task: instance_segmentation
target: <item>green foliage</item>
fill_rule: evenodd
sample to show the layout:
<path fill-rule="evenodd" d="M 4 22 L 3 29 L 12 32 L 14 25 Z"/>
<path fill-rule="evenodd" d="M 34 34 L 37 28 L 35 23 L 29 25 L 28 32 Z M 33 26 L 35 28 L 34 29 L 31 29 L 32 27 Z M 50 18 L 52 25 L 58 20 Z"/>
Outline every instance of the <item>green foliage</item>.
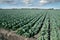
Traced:
<path fill-rule="evenodd" d="M 49 35 L 51 40 L 60 40 L 59 36 L 60 38 L 60 31 L 59 33 L 60 27 L 60 10 L 45 10 L 41 9 L 43 10 L 38 9 L 40 10 L 34 9 L 18 9 L 20 10 L 16 9 L 15 10 L 9 9 L 11 10 L 7 9 L 3 9 L 5 10 L 0 10 L 0 28 L 2 28 L 10 30 L 16 31 L 16 34 L 21 35 L 27 37 L 32 37 L 37 34 L 39 33 L 39 35 L 38 40 L 49 40 L 49 39 Z M 49 23 L 50 25 L 50 30 L 49 28 Z M 50 35 L 49 34 L 49 30 L 50 31 Z M 49 21 L 50 19 L 50 23 Z M 45 16 L 46 16 L 46 17 L 45 18 Z"/>

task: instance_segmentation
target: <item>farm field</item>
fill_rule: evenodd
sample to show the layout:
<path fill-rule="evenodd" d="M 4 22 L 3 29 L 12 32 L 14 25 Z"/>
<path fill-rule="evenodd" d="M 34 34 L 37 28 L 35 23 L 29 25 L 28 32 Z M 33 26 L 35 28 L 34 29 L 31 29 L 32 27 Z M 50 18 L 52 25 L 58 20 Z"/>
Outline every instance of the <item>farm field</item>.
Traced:
<path fill-rule="evenodd" d="M 4 30 L 14 31 L 17 35 L 22 36 L 26 38 L 36 38 L 36 40 L 60 40 L 60 10 L 56 9 L 58 10 L 54 10 L 42 9 L 0 9 L 0 29 L 6 29 Z M 1 40 L 3 40 L 2 38 Z M 1 38 L 1 37 L 0 36 L 0 38 Z"/>

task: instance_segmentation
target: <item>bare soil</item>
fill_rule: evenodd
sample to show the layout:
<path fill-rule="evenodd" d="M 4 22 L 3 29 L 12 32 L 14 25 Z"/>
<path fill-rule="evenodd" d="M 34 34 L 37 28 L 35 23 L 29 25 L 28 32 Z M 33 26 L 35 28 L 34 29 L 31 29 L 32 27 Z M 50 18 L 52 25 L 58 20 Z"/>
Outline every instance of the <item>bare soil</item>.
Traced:
<path fill-rule="evenodd" d="M 3 29 L 0 28 L 0 40 L 38 40 L 35 38 L 26 38 L 16 34 L 14 31 L 10 31 Z"/>

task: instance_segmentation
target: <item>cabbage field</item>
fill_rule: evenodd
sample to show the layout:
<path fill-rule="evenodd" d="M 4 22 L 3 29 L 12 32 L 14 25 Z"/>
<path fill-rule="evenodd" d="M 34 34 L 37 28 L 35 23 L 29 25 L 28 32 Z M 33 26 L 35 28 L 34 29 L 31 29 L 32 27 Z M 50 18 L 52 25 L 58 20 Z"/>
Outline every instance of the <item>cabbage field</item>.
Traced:
<path fill-rule="evenodd" d="M 39 35 L 37 38 L 37 40 L 60 40 L 60 10 L 55 10 L 41 9 L 0 9 L 0 28 L 4 28 L 3 29 L 15 31 L 16 34 L 22 36 L 29 38 L 36 36 L 34 35 Z"/>

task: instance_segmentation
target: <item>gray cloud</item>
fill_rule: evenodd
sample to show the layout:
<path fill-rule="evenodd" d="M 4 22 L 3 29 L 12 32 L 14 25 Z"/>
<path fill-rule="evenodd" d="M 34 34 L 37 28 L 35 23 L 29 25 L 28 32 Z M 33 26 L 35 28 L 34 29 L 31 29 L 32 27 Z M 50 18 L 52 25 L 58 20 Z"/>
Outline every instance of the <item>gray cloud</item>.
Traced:
<path fill-rule="evenodd" d="M 16 0 L 0 0 L 0 4 L 4 3 L 11 4 L 16 4 L 17 3 Z"/>
<path fill-rule="evenodd" d="M 7 4 L 16 4 L 20 2 L 26 5 L 27 6 L 32 5 L 31 2 L 32 4 L 33 0 L 0 0 L 0 4 L 6 3 Z"/>
<path fill-rule="evenodd" d="M 13 4 L 17 4 L 18 2 L 19 1 L 23 3 L 24 4 L 30 6 L 28 5 L 32 5 L 32 3 L 36 0 L 0 0 L 0 5 L 2 3 Z M 60 0 L 39 0 L 39 5 L 44 5 L 49 3 L 60 2 Z M 37 3 L 36 1 L 35 3 Z"/>

